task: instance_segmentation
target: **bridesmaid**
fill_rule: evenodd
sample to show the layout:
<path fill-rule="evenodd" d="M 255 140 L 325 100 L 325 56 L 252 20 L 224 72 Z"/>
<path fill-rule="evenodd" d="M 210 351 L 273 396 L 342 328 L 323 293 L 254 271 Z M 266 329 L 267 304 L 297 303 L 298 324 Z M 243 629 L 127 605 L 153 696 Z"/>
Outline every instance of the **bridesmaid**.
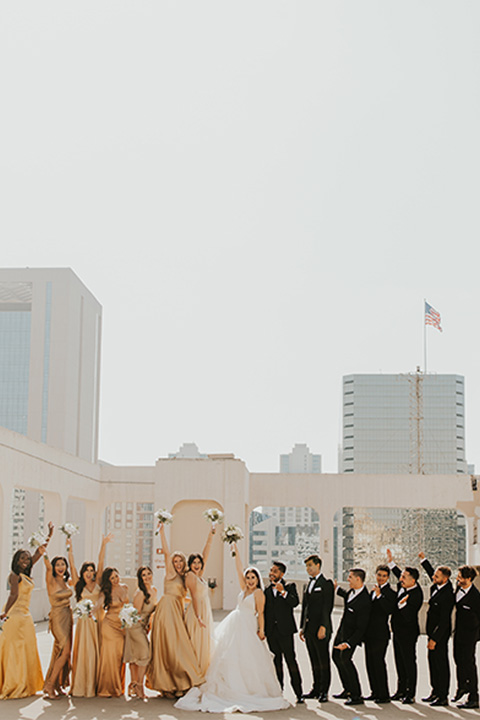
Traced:
<path fill-rule="evenodd" d="M 98 624 L 93 616 L 83 616 L 78 619 L 75 630 L 72 660 L 72 676 L 71 695 L 77 697 L 95 697 L 96 691 L 99 657 L 99 637 Z M 83 562 L 79 575 L 75 565 L 71 538 L 67 539 L 67 550 L 75 593 L 76 603 L 87 599 L 92 601 L 94 606 L 98 606 L 100 594 L 100 587 L 97 582 L 97 577 L 101 578 L 103 572 L 106 546 L 111 541 L 113 535 L 102 536 L 102 541 L 98 559 L 98 567 L 92 562 Z"/>
<path fill-rule="evenodd" d="M 166 572 L 164 584 L 164 593 L 155 610 L 153 617 L 151 639 L 152 657 L 147 669 L 147 686 L 158 691 L 165 697 L 181 697 L 187 690 L 204 682 L 204 677 L 200 670 L 184 621 L 184 602 L 186 591 L 184 579 L 186 568 L 186 559 L 183 553 L 177 552 L 170 554 L 162 522 L 159 529 L 165 561 Z"/>
<path fill-rule="evenodd" d="M 44 689 L 45 696 L 52 700 L 64 694 L 63 690 L 68 684 L 71 667 L 70 661 L 72 642 L 73 618 L 70 602 L 72 594 L 72 590 L 67 583 L 70 577 L 66 558 L 57 555 L 51 562 L 45 554 L 44 559 L 46 571 L 46 577 L 47 591 L 51 607 L 49 615 L 49 629 L 55 638 L 49 667 L 45 678 Z"/>
<path fill-rule="evenodd" d="M 191 600 L 185 614 L 185 622 L 200 668 L 201 673 L 205 675 L 209 665 L 213 648 L 213 617 L 208 592 L 208 586 L 203 577 L 205 565 L 208 559 L 215 529 L 212 525 L 202 554 L 191 554 L 188 559 L 188 571 L 185 578 L 186 587 L 190 594 Z"/>
<path fill-rule="evenodd" d="M 43 689 L 43 675 L 38 651 L 34 624 L 29 609 L 30 597 L 35 584 L 30 577 L 32 568 L 45 552 L 53 531 L 53 525 L 48 523 L 49 533 L 45 544 L 37 548 L 33 556 L 26 550 L 17 550 L 13 556 L 8 583 L 10 590 L 8 598 L 0 618 L 7 618 L 0 636 L 0 699 L 24 698 L 34 695 Z"/>
<path fill-rule="evenodd" d="M 124 694 L 125 686 L 125 666 L 123 660 L 125 637 L 125 633 L 121 626 L 119 613 L 124 604 L 128 602 L 128 590 L 126 585 L 120 583 L 120 577 L 118 572 L 115 568 L 107 567 L 103 572 L 100 585 L 101 593 L 100 600 L 106 613 L 101 625 L 100 634 L 100 650 L 99 669 L 97 683 L 97 695 L 104 697 L 119 697 Z"/>
<path fill-rule="evenodd" d="M 150 646 L 147 634 L 151 616 L 157 603 L 157 589 L 152 585 L 153 575 L 151 568 L 147 566 L 141 566 L 137 571 L 138 588 L 134 595 L 133 604 L 140 614 L 141 621 L 125 631 L 125 641 L 124 662 L 130 664 L 131 682 L 128 689 L 128 696 L 133 697 L 145 698 L 144 687 L 144 678 L 147 664 L 150 660 Z"/>

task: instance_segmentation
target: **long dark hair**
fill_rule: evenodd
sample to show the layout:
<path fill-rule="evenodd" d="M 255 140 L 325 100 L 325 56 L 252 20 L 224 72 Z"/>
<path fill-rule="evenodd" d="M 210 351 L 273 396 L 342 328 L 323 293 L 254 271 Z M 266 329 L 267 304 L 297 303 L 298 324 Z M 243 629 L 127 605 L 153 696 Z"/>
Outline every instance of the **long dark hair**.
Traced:
<path fill-rule="evenodd" d="M 112 584 L 110 578 L 113 572 L 119 572 L 116 568 L 112 567 L 108 567 L 103 570 L 100 586 L 101 591 L 104 597 L 104 601 L 103 605 L 104 609 L 108 610 L 112 602 Z"/>
<path fill-rule="evenodd" d="M 199 553 L 193 553 L 189 555 L 187 564 L 190 571 L 193 563 L 197 558 L 201 563 L 202 571 L 204 567 L 204 561 L 203 556 Z"/>
<path fill-rule="evenodd" d="M 138 588 L 143 592 L 145 599 L 145 603 L 149 602 L 151 596 L 147 589 L 141 574 L 146 570 L 153 572 L 149 566 L 140 566 L 137 571 L 137 578 Z"/>
<path fill-rule="evenodd" d="M 28 550 L 23 549 L 19 549 L 14 553 L 11 564 L 11 570 L 14 574 L 18 575 L 21 573 L 30 576 L 33 565 L 33 560 L 31 554 Z M 28 554 L 30 558 L 29 564 L 24 570 L 20 571 L 19 566 L 19 562 L 20 556 L 25 553 Z"/>
<path fill-rule="evenodd" d="M 52 559 L 51 563 L 52 569 L 52 575 L 53 577 L 57 577 L 56 569 L 55 568 L 56 564 L 60 561 L 64 561 L 65 565 L 66 565 L 66 569 L 63 575 L 64 582 L 65 581 L 69 580 L 70 574 L 68 568 L 68 562 L 66 558 L 62 556 L 57 556 Z"/>
<path fill-rule="evenodd" d="M 76 599 L 78 603 L 81 599 L 83 591 L 86 586 L 86 582 L 84 578 L 84 574 L 89 568 L 93 568 L 94 573 L 96 573 L 95 563 L 91 562 L 84 562 L 81 567 L 79 575 L 79 579 L 75 585 L 75 589 Z"/>

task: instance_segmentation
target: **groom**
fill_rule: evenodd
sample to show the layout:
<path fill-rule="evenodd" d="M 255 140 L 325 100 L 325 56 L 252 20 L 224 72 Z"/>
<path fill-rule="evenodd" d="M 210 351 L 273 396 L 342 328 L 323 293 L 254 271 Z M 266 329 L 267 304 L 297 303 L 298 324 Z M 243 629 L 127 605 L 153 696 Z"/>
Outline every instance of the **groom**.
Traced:
<path fill-rule="evenodd" d="M 285 583 L 283 577 L 286 571 L 285 563 L 274 561 L 269 572 L 270 585 L 265 589 L 265 606 L 264 610 L 266 638 L 270 649 L 274 656 L 274 664 L 278 680 L 283 690 L 284 684 L 283 661 L 284 657 L 289 672 L 291 685 L 299 703 L 303 702 L 302 697 L 302 682 L 294 648 L 294 636 L 297 631 L 296 624 L 292 610 L 299 604 L 299 600 L 295 583 Z"/>

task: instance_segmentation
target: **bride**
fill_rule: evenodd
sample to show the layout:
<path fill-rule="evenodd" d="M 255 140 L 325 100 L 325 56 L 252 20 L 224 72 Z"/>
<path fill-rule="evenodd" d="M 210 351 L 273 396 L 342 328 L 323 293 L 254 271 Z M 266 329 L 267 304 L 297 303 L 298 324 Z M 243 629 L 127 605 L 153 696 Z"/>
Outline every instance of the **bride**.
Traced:
<path fill-rule="evenodd" d="M 243 571 L 236 544 L 234 547 L 236 567 L 241 591 L 238 597 L 237 607 L 221 622 L 215 633 L 216 646 L 204 685 L 193 688 L 182 698 L 175 703 L 175 707 L 182 710 L 200 710 L 206 712 L 247 712 L 278 710 L 290 707 L 289 703 L 282 697 L 282 692 L 275 673 L 272 656 L 265 644 L 264 621 L 264 607 L 265 601 L 260 574 L 256 568 L 250 567 Z"/>

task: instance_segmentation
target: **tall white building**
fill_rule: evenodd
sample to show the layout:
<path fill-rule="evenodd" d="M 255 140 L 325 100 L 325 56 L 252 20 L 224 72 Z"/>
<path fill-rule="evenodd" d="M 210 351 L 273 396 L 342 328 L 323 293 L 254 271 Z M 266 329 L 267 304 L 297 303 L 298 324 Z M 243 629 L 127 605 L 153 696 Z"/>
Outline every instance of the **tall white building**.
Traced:
<path fill-rule="evenodd" d="M 339 472 L 387 474 L 403 473 L 438 474 L 467 473 L 465 450 L 465 416 L 464 377 L 457 375 L 424 374 L 418 371 L 410 374 L 356 374 L 343 376 L 343 436 Z"/>
<path fill-rule="evenodd" d="M 312 454 L 306 444 L 300 444 L 296 443 L 289 454 L 284 454 L 280 455 L 280 473 L 321 473 L 321 454 Z"/>
<path fill-rule="evenodd" d="M 71 269 L 25 269 L 0 269 L 0 426 L 7 428 L 91 462 L 96 462 L 98 455 L 98 428 L 101 328 L 102 307 Z"/>

